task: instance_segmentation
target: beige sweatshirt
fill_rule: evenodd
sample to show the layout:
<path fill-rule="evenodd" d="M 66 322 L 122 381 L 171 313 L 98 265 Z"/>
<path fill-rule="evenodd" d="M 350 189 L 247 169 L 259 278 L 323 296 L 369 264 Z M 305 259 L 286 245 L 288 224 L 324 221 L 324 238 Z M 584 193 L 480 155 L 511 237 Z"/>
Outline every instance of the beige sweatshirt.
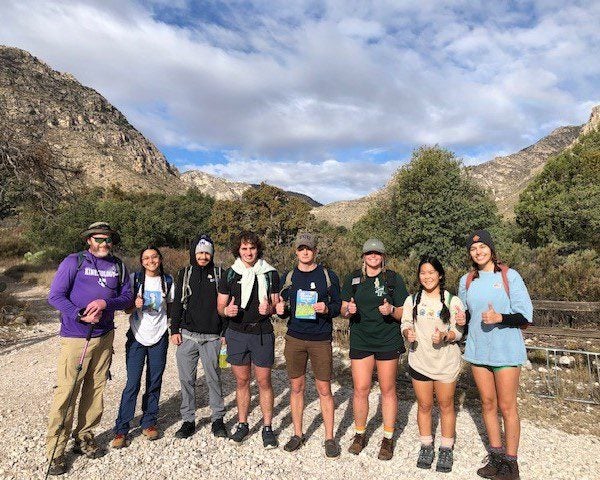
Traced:
<path fill-rule="evenodd" d="M 459 347 L 455 342 L 461 339 L 463 327 L 456 326 L 455 319 L 457 309 L 464 311 L 464 307 L 461 301 L 457 296 L 453 296 L 449 305 L 450 315 L 450 323 L 445 325 L 440 317 L 442 306 L 439 295 L 432 297 L 423 292 L 417 311 L 417 321 L 413 323 L 413 295 L 407 297 L 404 304 L 401 326 L 402 334 L 408 328 L 414 328 L 416 335 L 416 342 L 412 349 L 409 347 L 408 363 L 416 371 L 432 379 L 446 383 L 454 382 L 458 377 L 461 367 L 461 353 Z M 455 341 L 451 343 L 444 342 L 434 345 L 432 339 L 436 326 L 441 332 L 452 331 L 456 336 Z M 446 303 L 450 295 L 446 290 Z"/>

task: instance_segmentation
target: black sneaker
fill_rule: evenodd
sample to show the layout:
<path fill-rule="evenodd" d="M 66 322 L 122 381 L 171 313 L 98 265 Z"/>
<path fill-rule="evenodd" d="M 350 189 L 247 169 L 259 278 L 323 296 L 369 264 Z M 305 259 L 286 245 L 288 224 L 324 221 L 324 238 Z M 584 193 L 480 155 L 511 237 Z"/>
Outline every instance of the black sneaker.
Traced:
<path fill-rule="evenodd" d="M 434 458 L 435 454 L 433 445 L 423 445 L 422 443 L 420 450 L 417 463 L 417 468 L 427 469 L 431 468 Z"/>
<path fill-rule="evenodd" d="M 484 462 L 487 461 L 486 465 L 477 470 L 477 475 L 484 478 L 491 479 L 498 473 L 498 469 L 504 458 L 504 453 L 492 451 L 485 457 Z"/>
<path fill-rule="evenodd" d="M 231 440 L 239 444 L 246 438 L 249 433 L 249 428 L 248 423 L 238 423 L 234 432 L 230 437 Z"/>
<path fill-rule="evenodd" d="M 436 466 L 436 471 L 439 472 L 448 473 L 452 471 L 453 461 L 453 452 L 452 448 L 440 447 L 438 451 L 438 458 Z"/>
<path fill-rule="evenodd" d="M 50 464 L 48 471 L 48 475 L 57 476 L 65 474 L 67 471 L 67 466 L 65 458 L 62 454 L 58 457 L 54 458 Z"/>
<path fill-rule="evenodd" d="M 262 430 L 262 435 L 263 445 L 265 449 L 273 449 L 278 447 L 278 442 L 272 429 L 271 426 L 265 426 Z"/>
<path fill-rule="evenodd" d="M 325 451 L 326 457 L 331 458 L 336 458 L 340 456 L 341 452 L 340 446 L 337 443 L 334 439 L 330 439 L 325 441 Z"/>
<path fill-rule="evenodd" d="M 212 424 L 211 428 L 212 432 L 215 437 L 224 438 L 228 438 L 228 432 L 226 428 L 222 418 L 215 420 Z"/>
<path fill-rule="evenodd" d="M 180 429 L 173 435 L 177 438 L 184 439 L 189 437 L 193 435 L 195 431 L 195 422 L 184 421 L 181 426 Z"/>

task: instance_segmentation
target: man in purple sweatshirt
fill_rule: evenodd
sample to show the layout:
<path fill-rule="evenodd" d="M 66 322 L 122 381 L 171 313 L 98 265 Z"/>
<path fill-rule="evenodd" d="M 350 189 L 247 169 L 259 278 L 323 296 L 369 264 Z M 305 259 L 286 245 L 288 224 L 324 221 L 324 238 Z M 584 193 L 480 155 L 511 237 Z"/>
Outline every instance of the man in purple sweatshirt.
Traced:
<path fill-rule="evenodd" d="M 131 306 L 133 298 L 129 277 L 121 261 L 112 255 L 112 248 L 119 240 L 118 234 L 106 222 L 95 222 L 82 233 L 88 245 L 88 250 L 67 256 L 60 264 L 52 283 L 48 299 L 49 304 L 59 310 L 61 319 L 60 336 L 60 350 L 58 362 L 58 381 L 50 412 L 47 439 L 47 455 L 49 460 L 56 444 L 56 452 L 49 472 L 54 475 L 64 474 L 67 470 L 64 453 L 72 427 L 77 394 L 81 390 L 76 426 L 73 430 L 74 443 L 73 452 L 92 458 L 100 456 L 102 452 L 94 440 L 93 429 L 100 421 L 103 411 L 103 393 L 111 361 L 114 332 L 114 312 Z M 69 395 L 77 374 L 77 367 L 91 323 L 94 325 L 89 345 L 66 416 L 64 428 L 59 435 L 60 425 L 69 401 Z"/>

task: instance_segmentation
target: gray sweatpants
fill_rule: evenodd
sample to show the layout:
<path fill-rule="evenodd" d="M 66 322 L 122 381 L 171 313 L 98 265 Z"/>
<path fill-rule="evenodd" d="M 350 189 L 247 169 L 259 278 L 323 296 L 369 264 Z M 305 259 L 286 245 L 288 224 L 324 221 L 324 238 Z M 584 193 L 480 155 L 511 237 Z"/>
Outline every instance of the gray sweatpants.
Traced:
<path fill-rule="evenodd" d="M 209 403 L 212 413 L 211 417 L 213 422 L 224 417 L 225 409 L 220 376 L 221 371 L 217 361 L 221 345 L 219 336 L 211 334 L 201 334 L 181 329 L 183 342 L 177 347 L 176 356 L 180 382 L 182 399 L 180 410 L 182 420 L 188 422 L 195 422 L 195 385 L 199 358 L 202 364 L 209 393 Z"/>

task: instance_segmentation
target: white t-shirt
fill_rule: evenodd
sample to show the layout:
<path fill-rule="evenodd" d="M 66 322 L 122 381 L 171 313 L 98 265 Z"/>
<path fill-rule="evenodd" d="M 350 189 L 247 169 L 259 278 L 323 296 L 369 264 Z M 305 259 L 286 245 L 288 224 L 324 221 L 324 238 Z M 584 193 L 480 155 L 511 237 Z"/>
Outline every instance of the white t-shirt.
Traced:
<path fill-rule="evenodd" d="M 172 285 L 166 295 L 162 293 L 161 276 L 153 277 L 146 276 L 144 284 L 144 304 L 142 309 L 137 309 L 130 315 L 130 326 L 136 340 L 143 345 L 148 346 L 154 345 L 159 341 L 166 331 L 168 327 L 168 322 L 166 306 L 167 303 L 172 303 L 174 299 L 174 285 Z M 142 289 L 140 285 L 138 292 L 134 292 L 136 299 L 141 293 Z M 131 274 L 131 284 L 133 287 L 135 274 Z"/>

